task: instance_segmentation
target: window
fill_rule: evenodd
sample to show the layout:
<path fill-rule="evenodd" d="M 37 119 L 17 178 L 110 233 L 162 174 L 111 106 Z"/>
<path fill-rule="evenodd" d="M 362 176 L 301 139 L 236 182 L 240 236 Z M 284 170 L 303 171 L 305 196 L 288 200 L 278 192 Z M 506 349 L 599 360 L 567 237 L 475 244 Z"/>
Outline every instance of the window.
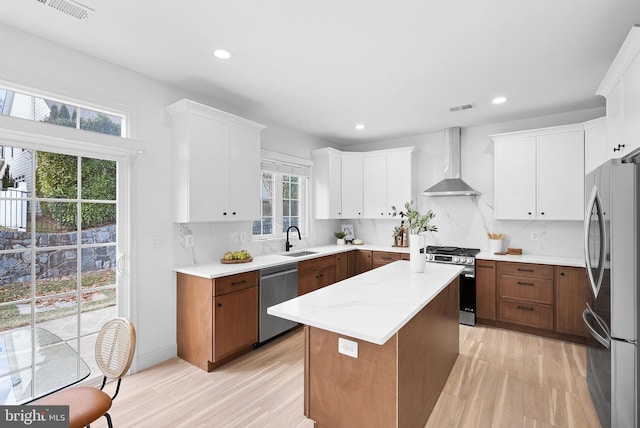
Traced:
<path fill-rule="evenodd" d="M 252 236 L 257 239 L 281 238 L 290 226 L 295 226 L 299 228 L 302 234 L 309 235 L 309 175 L 310 165 L 309 161 L 297 160 L 306 164 L 288 163 L 263 158 L 260 188 L 261 211 L 260 219 L 252 222 Z"/>
<path fill-rule="evenodd" d="M 34 95 L 22 93 L 0 87 L 0 115 L 16 117 L 34 121 L 51 123 L 60 126 L 70 127 L 99 133 L 125 137 L 124 116 L 80 106 L 75 103 L 48 99 Z"/>

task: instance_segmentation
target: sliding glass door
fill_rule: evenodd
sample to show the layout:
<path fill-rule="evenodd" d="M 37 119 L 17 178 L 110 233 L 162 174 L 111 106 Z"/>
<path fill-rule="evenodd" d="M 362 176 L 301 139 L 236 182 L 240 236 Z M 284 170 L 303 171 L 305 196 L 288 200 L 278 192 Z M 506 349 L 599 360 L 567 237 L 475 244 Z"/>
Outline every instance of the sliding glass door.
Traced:
<path fill-rule="evenodd" d="M 2 186 L 0 193 L 0 331 L 19 328 L 43 327 L 65 340 L 81 353 L 87 363 L 94 365 L 93 349 L 97 332 L 106 320 L 118 316 L 119 286 L 123 271 L 119 270 L 120 240 L 119 210 L 118 188 L 121 160 L 98 156 L 85 156 L 3 146 L 0 154 Z M 98 369 L 92 366 L 92 374 L 99 375 Z"/>

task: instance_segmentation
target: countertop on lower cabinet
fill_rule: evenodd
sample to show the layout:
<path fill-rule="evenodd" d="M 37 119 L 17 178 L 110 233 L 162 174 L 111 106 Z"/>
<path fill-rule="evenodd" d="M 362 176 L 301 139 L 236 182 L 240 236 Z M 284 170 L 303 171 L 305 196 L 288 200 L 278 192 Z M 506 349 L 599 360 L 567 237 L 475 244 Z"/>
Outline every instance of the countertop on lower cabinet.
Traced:
<path fill-rule="evenodd" d="M 433 263 L 427 263 L 424 273 L 411 273 L 409 261 L 397 261 L 348 279 L 268 308 L 268 314 L 376 344 L 382 345 L 397 332 L 456 278 L 462 271 L 462 266 Z"/>
<path fill-rule="evenodd" d="M 540 264 L 551 265 L 575 267 L 585 267 L 585 263 L 583 258 L 579 257 L 554 256 L 522 254 L 524 255 L 498 255 L 484 251 L 476 255 L 476 259 L 483 260 L 491 260 L 509 262 Z"/>
<path fill-rule="evenodd" d="M 254 257 L 252 261 L 247 263 L 240 263 L 224 264 L 218 261 L 190 266 L 175 267 L 173 271 L 200 277 L 210 279 L 286 264 L 298 262 L 324 256 L 357 250 L 385 251 L 388 252 L 409 253 L 408 247 L 397 247 L 363 244 L 365 245 L 330 245 L 307 248 L 294 248 L 289 253 L 283 252 L 274 254 L 264 255 Z M 305 255 L 297 257 L 293 257 L 287 254 L 294 254 L 305 251 L 310 253 Z"/>

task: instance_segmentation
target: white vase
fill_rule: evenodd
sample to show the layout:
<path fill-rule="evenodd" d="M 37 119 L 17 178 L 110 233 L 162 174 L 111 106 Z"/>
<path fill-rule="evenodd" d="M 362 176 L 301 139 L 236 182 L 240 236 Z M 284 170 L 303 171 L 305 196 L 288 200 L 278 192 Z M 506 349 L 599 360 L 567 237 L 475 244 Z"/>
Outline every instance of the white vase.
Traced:
<path fill-rule="evenodd" d="M 345 239 L 338 238 L 336 241 L 336 244 L 339 245 L 345 245 Z"/>
<path fill-rule="evenodd" d="M 412 234 L 409 236 L 410 258 L 410 268 L 411 272 L 423 273 L 426 265 L 426 255 L 420 253 L 420 250 L 424 248 L 425 237 L 422 235 L 416 234 Z"/>

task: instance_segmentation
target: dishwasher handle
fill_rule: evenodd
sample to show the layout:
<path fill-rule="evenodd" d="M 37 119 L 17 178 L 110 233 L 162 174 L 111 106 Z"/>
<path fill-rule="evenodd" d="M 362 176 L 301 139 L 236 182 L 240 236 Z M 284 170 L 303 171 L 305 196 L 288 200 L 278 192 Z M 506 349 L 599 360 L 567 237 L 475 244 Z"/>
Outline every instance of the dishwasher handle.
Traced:
<path fill-rule="evenodd" d="M 281 271 L 267 275 L 261 275 L 260 279 L 262 280 L 272 278 L 274 277 L 292 273 L 297 273 L 298 270 L 296 269 L 293 269 L 289 270 Z"/>

